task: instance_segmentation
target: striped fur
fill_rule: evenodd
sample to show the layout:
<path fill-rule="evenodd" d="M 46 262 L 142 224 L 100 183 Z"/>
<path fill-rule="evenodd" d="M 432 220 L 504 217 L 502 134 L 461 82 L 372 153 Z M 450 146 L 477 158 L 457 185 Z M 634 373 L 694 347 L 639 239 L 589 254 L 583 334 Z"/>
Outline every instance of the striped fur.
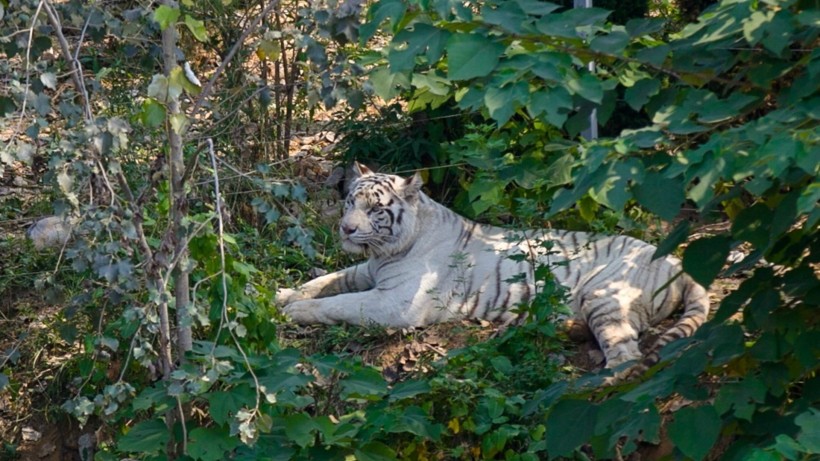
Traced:
<path fill-rule="evenodd" d="M 352 183 L 339 229 L 344 250 L 369 256 L 366 262 L 313 280 L 296 289 L 281 289 L 277 294 L 277 303 L 296 323 L 374 323 L 395 327 L 423 326 L 458 318 L 476 318 L 505 322 L 516 321 L 515 305 L 528 300 L 536 288 L 533 276 L 533 260 L 550 265 L 557 281 L 569 289 L 571 306 L 578 319 L 586 322 L 604 352 L 608 368 L 642 357 L 638 347 L 638 335 L 667 317 L 682 304 L 685 310 L 679 321 L 656 340 L 657 348 L 679 338 L 690 336 L 705 320 L 709 310 L 707 291 L 682 272 L 680 262 L 672 257 L 651 260 L 656 247 L 626 236 L 601 236 L 579 232 L 540 230 L 515 231 L 479 224 L 459 216 L 426 196 L 420 189 L 423 184 L 419 175 L 409 178 L 375 173 L 357 164 L 358 178 Z M 549 253 L 539 243 L 545 239 L 554 243 Z M 509 258 L 517 253 L 526 257 Z M 646 360 L 657 360 L 656 353 Z"/>

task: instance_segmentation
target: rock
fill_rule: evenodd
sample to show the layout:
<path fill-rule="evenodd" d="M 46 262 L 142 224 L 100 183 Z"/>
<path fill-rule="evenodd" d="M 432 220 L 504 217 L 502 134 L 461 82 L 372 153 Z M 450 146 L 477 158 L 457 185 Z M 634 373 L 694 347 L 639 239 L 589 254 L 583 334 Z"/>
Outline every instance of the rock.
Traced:
<path fill-rule="evenodd" d="M 22 440 L 25 442 L 35 442 L 39 441 L 42 436 L 42 434 L 34 429 L 30 427 L 23 427 L 22 430 Z"/>
<path fill-rule="evenodd" d="M 51 216 L 39 220 L 27 230 L 27 238 L 31 239 L 36 249 L 40 250 L 48 248 L 59 248 L 63 246 L 70 236 L 76 220 L 71 218 L 58 216 Z"/>

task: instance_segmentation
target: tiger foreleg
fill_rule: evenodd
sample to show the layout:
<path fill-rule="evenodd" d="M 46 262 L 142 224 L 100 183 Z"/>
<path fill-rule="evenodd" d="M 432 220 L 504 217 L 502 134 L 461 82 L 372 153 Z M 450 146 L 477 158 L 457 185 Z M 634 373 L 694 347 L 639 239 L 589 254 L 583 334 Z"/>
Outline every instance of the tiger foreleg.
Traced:
<path fill-rule="evenodd" d="M 361 325 L 376 324 L 387 327 L 398 327 L 423 326 L 427 323 L 423 317 L 418 315 L 419 310 L 411 307 L 409 302 L 405 302 L 395 299 L 378 290 L 370 290 L 363 292 L 342 294 L 330 297 L 295 301 L 285 306 L 284 311 L 294 322 L 302 324 L 322 323 L 326 324 L 347 323 Z"/>
<path fill-rule="evenodd" d="M 283 288 L 278 290 L 275 299 L 277 305 L 284 306 L 300 300 L 329 297 L 343 293 L 357 292 L 367 290 L 374 286 L 366 262 L 337 272 L 330 273 L 312 280 L 295 289 Z"/>

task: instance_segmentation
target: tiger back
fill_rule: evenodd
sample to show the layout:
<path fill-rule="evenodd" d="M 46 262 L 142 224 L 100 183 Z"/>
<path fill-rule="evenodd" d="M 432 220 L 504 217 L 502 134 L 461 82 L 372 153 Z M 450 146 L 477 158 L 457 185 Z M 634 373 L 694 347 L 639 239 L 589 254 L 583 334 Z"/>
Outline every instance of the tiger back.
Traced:
<path fill-rule="evenodd" d="M 297 323 L 327 323 L 377 324 L 390 327 L 418 327 L 460 318 L 477 318 L 503 322 L 514 322 L 519 315 L 516 306 L 531 299 L 537 290 L 534 269 L 538 264 L 547 264 L 557 281 L 568 289 L 573 316 L 587 324 L 604 353 L 607 368 L 641 358 L 638 342 L 639 335 L 683 306 L 683 314 L 674 326 L 657 338 L 653 352 L 642 361 L 644 368 L 657 359 L 657 350 L 668 342 L 691 335 L 705 320 L 710 310 L 707 291 L 682 272 L 680 261 L 670 256 L 652 260 L 655 246 L 627 236 L 602 236 L 579 232 L 543 230 L 516 231 L 477 223 L 454 213 L 421 192 L 422 181 L 419 175 L 407 178 L 373 172 L 356 163 L 357 176 L 346 199 L 339 230 L 343 250 L 368 257 L 366 262 L 314 279 L 296 289 L 280 289 L 275 302 Z"/>

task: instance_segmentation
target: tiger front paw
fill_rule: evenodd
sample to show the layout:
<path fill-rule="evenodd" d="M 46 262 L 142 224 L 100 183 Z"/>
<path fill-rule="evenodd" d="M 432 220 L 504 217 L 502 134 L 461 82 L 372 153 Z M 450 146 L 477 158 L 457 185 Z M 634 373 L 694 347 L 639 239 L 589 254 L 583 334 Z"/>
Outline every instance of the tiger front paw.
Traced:
<path fill-rule="evenodd" d="M 284 306 L 283 311 L 294 323 L 301 324 L 314 324 L 319 323 L 330 324 L 337 323 L 324 315 L 318 305 L 312 300 L 303 300 L 293 302 Z"/>
<path fill-rule="evenodd" d="M 281 288 L 276 292 L 275 299 L 275 304 L 281 307 L 292 303 L 296 301 L 304 299 L 304 295 L 299 291 L 294 289 L 286 288 Z"/>

